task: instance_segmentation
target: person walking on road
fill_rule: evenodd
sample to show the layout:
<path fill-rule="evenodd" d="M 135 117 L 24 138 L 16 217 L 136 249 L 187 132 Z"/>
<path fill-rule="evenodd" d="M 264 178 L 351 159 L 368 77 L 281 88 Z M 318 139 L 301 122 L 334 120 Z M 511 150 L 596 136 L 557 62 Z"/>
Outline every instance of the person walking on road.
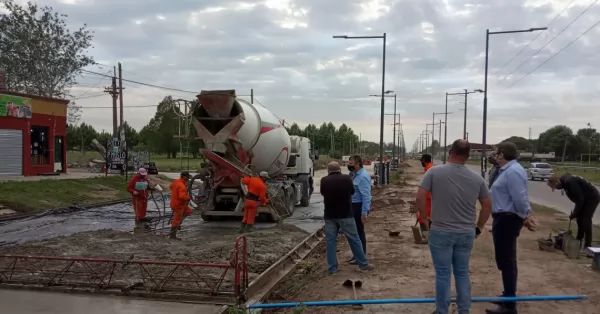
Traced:
<path fill-rule="evenodd" d="M 252 232 L 259 205 L 261 201 L 263 206 L 268 204 L 267 193 L 267 187 L 265 181 L 269 179 L 269 174 L 264 171 L 259 173 L 259 177 L 244 177 L 241 182 L 248 187 L 248 191 L 244 205 L 244 215 L 239 232 L 241 233 L 246 232 Z"/>
<path fill-rule="evenodd" d="M 360 155 L 353 155 L 348 162 L 348 166 L 349 173 L 353 180 L 354 188 L 354 193 L 352 196 L 352 208 L 358 234 L 360 238 L 364 254 L 367 255 L 367 247 L 366 236 L 364 226 L 367 220 L 371 205 L 371 176 L 363 166 L 363 161 Z M 353 256 L 349 262 L 352 264 L 357 264 L 356 256 Z"/>
<path fill-rule="evenodd" d="M 148 204 L 148 191 L 154 189 L 149 185 L 149 181 L 147 177 L 147 170 L 144 168 L 140 168 L 137 175 L 133 177 L 129 182 L 127 186 L 127 191 L 132 194 L 132 204 L 134 209 L 135 217 L 135 227 L 138 228 L 144 227 L 143 228 L 149 231 L 150 227 L 146 217 Z"/>
<path fill-rule="evenodd" d="M 592 220 L 596 209 L 600 202 L 600 194 L 597 188 L 584 178 L 567 173 L 558 178 L 554 177 L 549 179 L 547 184 L 551 187 L 552 191 L 556 189 L 563 191 L 571 201 L 576 204 L 569 218 L 571 220 L 576 219 L 578 229 L 576 239 L 583 242 L 583 251 L 592 246 Z"/>
<path fill-rule="evenodd" d="M 468 141 L 460 139 L 455 141 L 450 148 L 448 163 L 433 167 L 426 172 L 419 186 L 416 203 L 422 218 L 432 221 L 428 241 L 436 276 L 435 284 L 436 306 L 435 314 L 449 314 L 451 283 L 451 272 L 454 273 L 457 297 L 458 314 L 470 314 L 471 302 L 471 283 L 469 273 L 470 256 L 475 238 L 480 234 L 491 213 L 491 202 L 488 189 L 484 179 L 471 170 L 465 165 L 470 153 L 470 145 Z M 432 193 L 432 206 L 431 217 L 428 216 L 426 206 L 428 193 Z M 478 199 L 482 208 L 478 219 L 475 204 Z"/>
<path fill-rule="evenodd" d="M 492 231 L 497 268 L 501 271 L 504 291 L 502 297 L 515 297 L 517 290 L 518 269 L 517 264 L 517 240 L 524 225 L 533 232 L 534 228 L 534 221 L 530 218 L 531 208 L 528 193 L 528 179 L 525 169 L 517 162 L 518 153 L 516 145 L 510 142 L 503 142 L 498 144 L 494 157 L 498 164 L 498 176 L 491 189 L 492 205 L 492 216 L 493 220 Z M 493 303 L 499 306 L 494 309 L 486 309 L 486 314 L 517 314 L 516 302 Z"/>
<path fill-rule="evenodd" d="M 171 239 L 177 239 L 177 231 L 181 229 L 181 223 L 183 222 L 184 218 L 191 215 L 193 210 L 189 207 L 190 195 L 189 197 L 187 186 L 191 176 L 187 170 L 180 173 L 180 178 L 172 182 L 170 186 L 171 194 L 170 206 L 172 210 L 173 214 L 170 235 L 169 235 Z"/>
<path fill-rule="evenodd" d="M 340 165 L 335 161 L 328 164 L 328 175 L 321 179 L 320 192 L 323 196 L 324 200 L 324 210 L 326 245 L 326 256 L 328 267 L 328 274 L 335 274 L 338 270 L 338 266 L 336 252 L 337 238 L 340 231 L 345 235 L 353 255 L 361 270 L 368 271 L 374 268 L 368 264 L 357 230 L 352 207 L 352 196 L 355 191 L 353 180 L 349 175 L 342 174 Z"/>

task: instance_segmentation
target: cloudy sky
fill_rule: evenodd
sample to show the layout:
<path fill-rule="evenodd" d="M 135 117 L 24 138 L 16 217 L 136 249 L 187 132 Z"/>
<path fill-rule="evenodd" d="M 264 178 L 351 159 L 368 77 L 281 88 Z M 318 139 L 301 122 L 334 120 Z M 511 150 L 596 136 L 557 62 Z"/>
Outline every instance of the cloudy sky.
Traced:
<path fill-rule="evenodd" d="M 407 146 L 411 145 L 432 119 L 432 112 L 444 112 L 445 92 L 456 93 L 466 89 L 484 89 L 485 31 L 513 30 L 549 26 L 545 32 L 493 35 L 490 39 L 488 142 L 496 142 L 512 135 L 528 136 L 530 126 L 534 137 L 554 124 L 565 124 L 575 129 L 582 128 L 590 121 L 594 127 L 600 127 L 591 117 L 600 115 L 600 107 L 593 104 L 600 94 L 597 68 L 600 63 L 598 52 L 600 27 L 593 29 L 549 61 L 548 59 L 600 20 L 600 4 L 593 6 L 564 31 L 562 30 L 597 0 L 324 0 L 267 0 L 263 1 L 203 0 L 39 0 L 39 4 L 49 5 L 67 16 L 73 28 L 85 23 L 95 31 L 94 48 L 91 53 L 100 64 L 87 70 L 109 74 L 113 65 L 121 61 L 126 79 L 190 91 L 236 88 L 238 94 L 247 95 L 253 88 L 257 100 L 283 119 L 303 125 L 331 121 L 337 125 L 346 123 L 365 139 L 379 141 L 380 100 L 368 95 L 381 93 L 382 39 L 334 40 L 331 35 L 373 36 L 387 33 L 387 51 L 385 89 L 397 92 L 397 104 Z M 107 78 L 85 74 L 73 93 L 84 108 L 83 121 L 102 129 L 111 130 L 111 108 L 111 100 L 109 96 L 96 97 L 109 82 Z M 125 120 L 140 129 L 154 114 L 156 104 L 166 95 L 192 99 L 195 94 L 125 83 Z M 470 94 L 468 101 L 467 131 L 472 142 L 482 142 L 482 94 Z M 449 96 L 448 141 L 462 137 L 464 96 Z M 385 140 L 392 140 L 392 116 L 386 116 Z M 393 98 L 387 98 L 386 113 L 393 113 Z M 568 7 L 557 19 L 553 20 L 569 3 Z"/>

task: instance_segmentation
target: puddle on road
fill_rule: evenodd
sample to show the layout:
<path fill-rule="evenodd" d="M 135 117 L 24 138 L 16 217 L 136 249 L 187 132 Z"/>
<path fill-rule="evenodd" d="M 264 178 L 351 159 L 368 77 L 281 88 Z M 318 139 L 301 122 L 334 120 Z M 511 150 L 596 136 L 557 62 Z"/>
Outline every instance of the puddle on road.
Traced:
<path fill-rule="evenodd" d="M 103 229 L 110 229 L 122 231 L 129 231 L 133 230 L 134 214 L 132 205 L 129 202 L 73 212 L 55 213 L 43 213 L 39 215 L 18 220 L 0 222 L 0 245 L 20 244 L 31 241 L 36 241 L 88 231 L 95 231 Z M 308 207 L 297 207 L 292 217 L 286 219 L 284 223 L 296 226 L 308 232 L 314 232 L 323 226 L 323 211 L 322 196 L 314 194 Z M 165 210 L 163 206 L 163 199 L 157 198 L 156 205 L 151 199 L 148 204 L 148 218 L 160 218 L 163 214 L 167 217 L 158 221 L 156 228 L 169 228 L 168 222 L 172 212 L 169 207 L 169 195 L 164 197 Z M 234 221 L 204 222 L 199 215 L 195 214 L 185 219 L 183 228 L 213 228 L 217 226 L 234 230 L 239 227 L 239 222 Z M 257 223 L 256 228 L 259 229 L 275 227 L 276 223 Z"/>

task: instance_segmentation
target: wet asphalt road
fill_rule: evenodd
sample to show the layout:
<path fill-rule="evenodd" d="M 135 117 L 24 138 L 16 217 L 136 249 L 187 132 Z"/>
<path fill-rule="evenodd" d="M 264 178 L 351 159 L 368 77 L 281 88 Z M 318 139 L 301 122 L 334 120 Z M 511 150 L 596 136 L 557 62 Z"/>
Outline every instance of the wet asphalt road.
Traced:
<path fill-rule="evenodd" d="M 552 192 L 548 186 L 547 186 L 545 181 L 529 181 L 528 187 L 529 191 L 529 197 L 531 202 L 555 209 L 567 215 L 569 215 L 574 207 L 574 203 L 571 202 L 566 195 L 561 195 L 560 191 Z M 597 210 L 593 220 L 594 224 L 600 225 L 600 215 Z M 472 165 L 466 165 L 472 170 L 477 173 L 481 173 L 480 166 Z M 440 161 L 433 162 L 437 165 L 443 163 Z"/>

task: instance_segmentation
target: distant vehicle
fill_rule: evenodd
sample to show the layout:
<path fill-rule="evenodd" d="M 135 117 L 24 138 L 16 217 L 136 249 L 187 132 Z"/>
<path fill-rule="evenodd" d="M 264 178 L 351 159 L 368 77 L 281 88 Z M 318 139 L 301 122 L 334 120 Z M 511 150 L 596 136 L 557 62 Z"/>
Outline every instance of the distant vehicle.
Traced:
<path fill-rule="evenodd" d="M 548 179 L 554 175 L 554 171 L 552 165 L 551 165 L 547 163 L 542 163 L 534 162 L 536 163 L 532 163 L 527 167 L 526 172 L 527 170 L 528 179 L 533 181 L 537 179 L 544 180 Z"/>
<path fill-rule="evenodd" d="M 342 156 L 342 163 L 344 166 L 347 165 L 348 162 L 351 156 Z"/>
<path fill-rule="evenodd" d="M 158 175 L 158 170 L 156 165 L 155 162 L 149 162 L 147 167 L 146 168 L 147 172 L 148 170 L 148 174 L 157 175 Z"/>

